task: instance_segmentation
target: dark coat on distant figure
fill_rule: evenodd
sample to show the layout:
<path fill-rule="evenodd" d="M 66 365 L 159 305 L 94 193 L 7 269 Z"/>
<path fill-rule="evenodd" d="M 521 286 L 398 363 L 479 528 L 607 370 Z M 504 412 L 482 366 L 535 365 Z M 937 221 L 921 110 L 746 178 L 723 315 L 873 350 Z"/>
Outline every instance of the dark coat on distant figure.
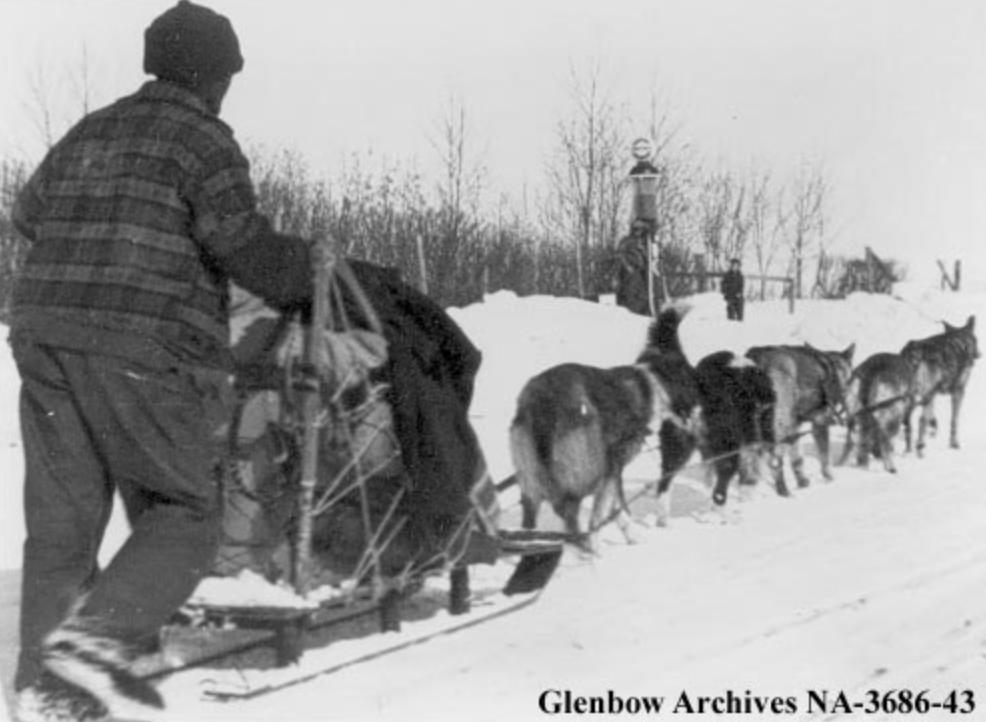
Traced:
<path fill-rule="evenodd" d="M 647 236 L 631 234 L 620 240 L 617 250 L 617 279 L 616 290 L 617 304 L 637 314 L 646 315 L 651 314 L 647 273 L 649 263 L 647 242 Z"/>
<path fill-rule="evenodd" d="M 744 289 L 744 277 L 741 271 L 737 269 L 731 269 L 724 274 L 721 284 L 721 291 L 727 306 L 727 318 L 731 320 L 743 321 Z"/>
<path fill-rule="evenodd" d="M 743 297 L 744 289 L 744 277 L 741 271 L 737 270 L 729 270 L 723 275 L 721 286 L 721 292 L 725 299 L 729 300 Z"/>

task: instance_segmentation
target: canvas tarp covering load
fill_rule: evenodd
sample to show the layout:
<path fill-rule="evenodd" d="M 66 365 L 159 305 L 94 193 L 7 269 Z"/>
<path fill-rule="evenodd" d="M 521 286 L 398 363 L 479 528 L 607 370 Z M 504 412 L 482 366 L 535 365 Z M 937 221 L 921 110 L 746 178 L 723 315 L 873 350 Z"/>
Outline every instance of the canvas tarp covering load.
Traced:
<path fill-rule="evenodd" d="M 345 265 L 347 284 L 334 277 L 324 338 L 326 363 L 320 386 L 318 478 L 312 517 L 312 550 L 317 573 L 336 579 L 378 572 L 389 578 L 411 578 L 419 573 L 447 566 L 462 554 L 471 531 L 495 534 L 498 512 L 494 490 L 476 437 L 467 416 L 481 354 L 438 304 L 401 281 L 396 273 L 368 263 L 349 260 Z M 274 313 L 245 293 L 235 302 L 233 323 L 239 400 L 230 443 L 234 458 L 227 476 L 224 544 L 217 562 L 217 573 L 232 574 L 247 566 L 272 578 L 283 578 L 290 567 L 298 513 L 297 502 L 301 435 L 297 384 L 301 355 L 301 324 Z"/>

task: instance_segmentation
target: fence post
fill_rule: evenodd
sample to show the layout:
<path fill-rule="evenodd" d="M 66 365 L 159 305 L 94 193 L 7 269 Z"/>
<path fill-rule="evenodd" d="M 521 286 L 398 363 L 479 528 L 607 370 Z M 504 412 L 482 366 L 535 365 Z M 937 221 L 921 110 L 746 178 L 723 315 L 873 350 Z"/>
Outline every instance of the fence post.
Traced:
<path fill-rule="evenodd" d="M 708 289 L 708 280 L 707 271 L 704 254 L 696 254 L 694 255 L 696 271 L 698 275 L 698 293 L 705 293 Z"/>

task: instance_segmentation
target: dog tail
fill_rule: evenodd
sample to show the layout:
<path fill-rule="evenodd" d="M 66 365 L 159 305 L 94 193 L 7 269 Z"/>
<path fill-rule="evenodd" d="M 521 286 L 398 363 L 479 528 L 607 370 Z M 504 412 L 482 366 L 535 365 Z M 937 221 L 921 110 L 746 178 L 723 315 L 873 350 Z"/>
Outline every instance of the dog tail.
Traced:
<path fill-rule="evenodd" d="M 655 349 L 662 354 L 677 354 L 684 356 L 679 337 L 679 328 L 680 324 L 689 311 L 689 307 L 682 305 L 672 305 L 663 310 L 649 328 L 647 345 L 648 349 Z"/>
<path fill-rule="evenodd" d="M 522 492 L 531 499 L 540 500 L 551 483 L 550 474 L 552 459 L 552 448 L 559 415 L 559 401 L 549 389 L 538 383 L 529 383 L 522 391 L 518 400 L 517 411 L 510 428 L 510 448 L 513 463 Z"/>
<path fill-rule="evenodd" d="M 602 472 L 600 466 L 606 464 L 596 408 L 581 382 L 566 384 L 554 379 L 552 384 L 531 383 L 521 392 L 516 413 L 510 428 L 510 448 L 518 481 L 524 493 L 534 500 L 563 493 L 586 494 L 584 490 Z"/>
<path fill-rule="evenodd" d="M 509 439 L 511 456 L 519 486 L 523 495 L 537 502 L 542 498 L 550 483 L 549 471 L 551 448 L 550 429 L 545 428 L 543 420 L 529 409 L 521 407 L 510 428 Z"/>
<path fill-rule="evenodd" d="M 518 402 L 516 414 L 511 427 L 511 434 L 515 428 L 525 445 L 529 445 L 533 460 L 545 466 L 550 465 L 552 449 L 553 436 L 559 421 L 561 411 L 559 407 L 560 401 L 547 389 L 535 384 L 529 384 L 522 392 Z"/>

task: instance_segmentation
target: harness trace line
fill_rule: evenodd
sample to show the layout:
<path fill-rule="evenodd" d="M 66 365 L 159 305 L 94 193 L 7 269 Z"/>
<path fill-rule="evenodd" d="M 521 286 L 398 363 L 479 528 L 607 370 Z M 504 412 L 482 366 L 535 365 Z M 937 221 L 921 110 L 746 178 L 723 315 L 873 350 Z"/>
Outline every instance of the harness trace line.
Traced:
<path fill-rule="evenodd" d="M 636 492 L 628 497 L 621 496 L 621 503 L 596 525 L 591 524 L 588 533 L 593 533 L 604 526 L 616 520 L 622 511 L 629 511 L 628 507 L 654 489 L 667 479 L 672 478 L 683 471 L 699 468 L 706 468 L 723 459 L 738 456 L 745 451 L 753 450 L 759 452 L 771 444 L 764 442 L 760 444 L 750 444 L 739 449 L 703 459 L 683 466 L 674 471 L 663 474 L 652 480 L 644 483 Z M 903 400 L 913 398 L 913 394 L 902 394 L 862 408 L 852 414 L 845 415 L 846 420 L 879 410 Z M 792 443 L 802 437 L 812 433 L 810 429 L 791 433 L 785 436 L 774 444 Z M 497 489 L 510 487 L 515 481 L 515 477 L 511 476 L 498 484 Z M 660 444 L 651 444 L 644 448 L 645 452 L 660 451 Z M 837 419 L 841 425 L 845 425 L 843 414 L 837 413 Z M 764 406 L 776 406 L 775 402 Z"/>

